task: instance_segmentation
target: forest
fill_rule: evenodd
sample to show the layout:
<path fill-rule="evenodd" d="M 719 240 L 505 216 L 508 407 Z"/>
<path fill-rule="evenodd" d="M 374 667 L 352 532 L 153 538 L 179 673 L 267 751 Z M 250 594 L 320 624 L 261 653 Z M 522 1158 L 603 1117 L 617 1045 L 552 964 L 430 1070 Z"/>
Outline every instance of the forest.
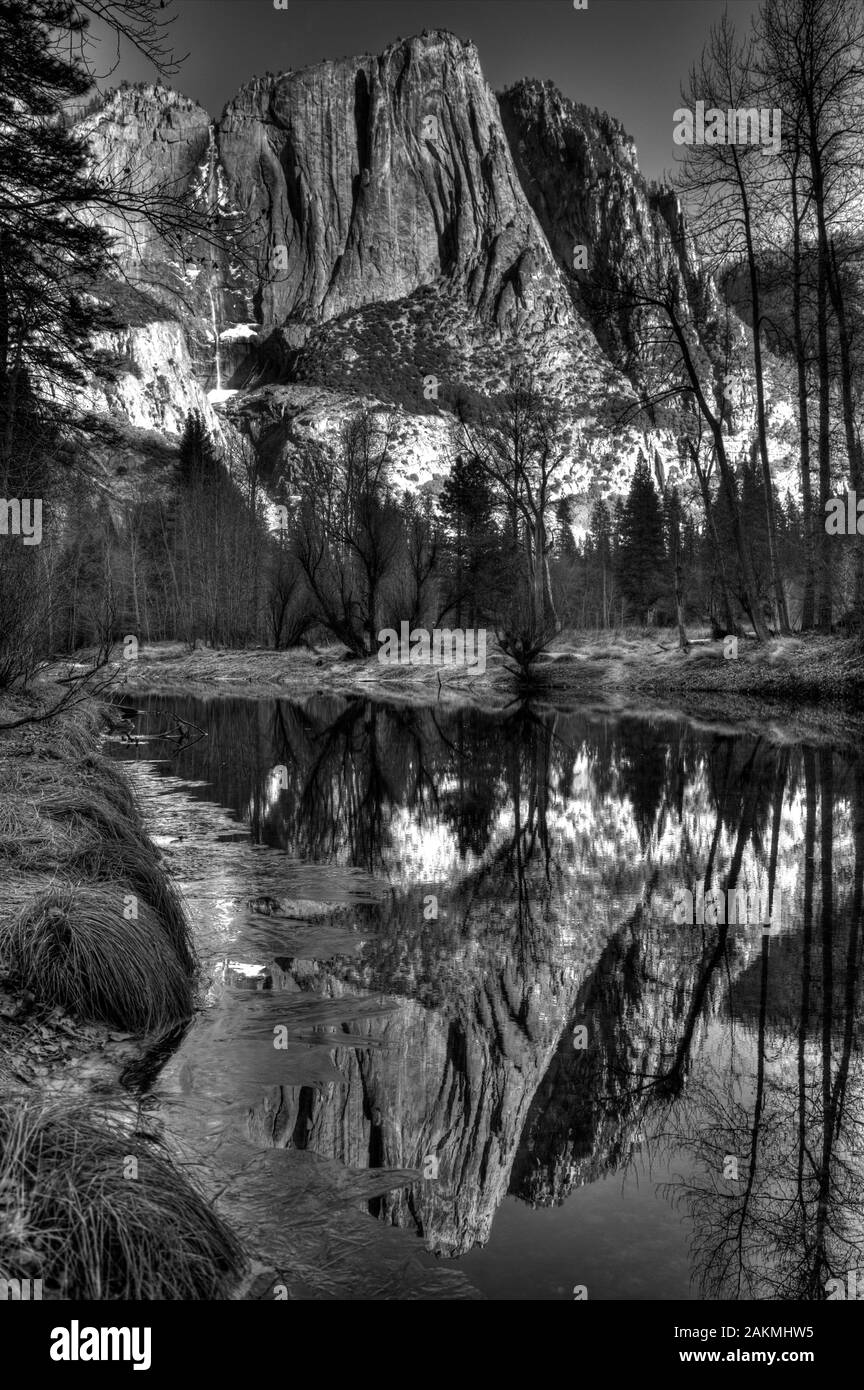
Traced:
<path fill-rule="evenodd" d="M 793 632 L 859 632 L 864 598 L 864 560 L 858 535 L 838 533 L 832 511 L 862 488 L 862 224 L 859 215 L 864 155 L 864 12 L 839 0 L 765 0 L 752 34 L 742 37 L 727 16 L 714 28 L 682 96 L 721 108 L 782 108 L 783 139 L 778 150 L 732 143 L 687 145 L 673 178 L 705 276 L 688 286 L 678 267 L 594 276 L 584 294 L 632 325 L 630 372 L 643 441 L 626 494 L 575 495 L 560 402 L 515 353 L 504 390 L 490 395 L 456 386 L 448 408 L 450 450 L 442 483 L 412 491 L 396 485 L 400 449 L 395 413 L 368 401 L 343 419 L 336 445 L 296 447 L 288 468 L 274 471 L 247 435 L 214 439 L 198 412 L 190 411 L 177 449 L 161 472 L 126 478 L 114 497 L 92 475 L 93 444 L 110 449 L 111 425 L 99 416 L 70 412 L 64 390 L 117 369 L 93 341 L 114 320 L 104 285 L 116 271 L 100 211 L 150 217 L 165 237 L 219 238 L 201 211 L 167 195 L 142 209 L 140 190 L 91 166 L 83 139 L 61 119 L 62 104 L 90 89 L 86 31 L 64 0 L 2 7 L 0 178 L 0 483 L 9 531 L 15 506 L 37 499 L 44 515 L 42 543 L 0 545 L 0 683 L 26 685 L 44 660 L 86 648 L 106 656 L 121 637 L 238 648 L 339 642 L 358 658 L 375 652 L 377 632 L 400 622 L 487 626 L 523 668 L 561 633 L 658 626 L 674 628 L 684 650 L 695 633 L 752 635 L 758 643 Z M 673 440 L 679 465 L 663 468 L 651 431 Z M 742 394 L 752 396 L 752 430 L 741 444 Z M 789 404 L 782 450 L 773 424 L 779 402 Z M 129 22 L 154 23 L 146 5 L 131 5 Z"/>

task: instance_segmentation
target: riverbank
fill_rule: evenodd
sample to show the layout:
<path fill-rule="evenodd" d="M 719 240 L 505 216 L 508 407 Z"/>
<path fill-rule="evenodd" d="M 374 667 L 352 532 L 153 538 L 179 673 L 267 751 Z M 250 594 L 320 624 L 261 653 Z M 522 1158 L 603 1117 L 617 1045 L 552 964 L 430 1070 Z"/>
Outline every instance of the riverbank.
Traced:
<path fill-rule="evenodd" d="M 141 648 L 137 660 L 126 663 L 123 685 L 132 690 L 178 695 L 228 694 L 233 697 L 297 699 L 320 693 L 398 701 L 404 699 L 422 702 L 477 703 L 491 708 L 511 701 L 513 683 L 505 667 L 504 655 L 497 650 L 490 653 L 483 673 L 462 667 L 404 666 L 354 658 L 341 646 L 311 650 L 304 647 L 281 651 L 269 649 L 199 649 L 191 652 L 181 643 L 162 643 Z"/>
<path fill-rule="evenodd" d="M 0 724 L 21 724 L 0 731 L 0 863 L 5 892 L 0 899 L 0 1190 L 0 1275 L 13 1298 L 124 1300 L 273 1300 L 348 1297 L 386 1277 L 390 1298 L 472 1299 L 479 1296 L 461 1275 L 419 1252 L 410 1234 L 377 1223 L 362 1206 L 418 1182 L 421 1173 L 411 1168 L 350 1168 L 311 1152 L 261 1147 L 232 1110 L 227 1113 L 207 1088 L 191 1097 L 184 1038 L 199 1039 L 198 1078 L 213 1064 L 212 1032 L 219 1029 L 219 958 L 207 936 L 210 900 L 191 907 L 175 888 L 181 864 L 163 860 L 165 801 L 141 764 L 134 778 L 101 751 L 103 736 L 121 732 L 120 712 L 89 699 L 48 722 L 38 718 L 65 688 L 44 686 L 40 700 L 22 696 L 0 698 Z M 254 933 L 263 921 L 285 947 L 299 930 L 307 957 L 316 955 L 315 932 L 333 953 L 333 910 L 323 904 L 259 899 L 234 909 Z M 214 856 L 205 880 L 215 882 L 225 858 L 223 835 L 211 836 L 201 803 L 187 803 L 178 789 L 172 798 L 200 855 Z M 253 1057 L 256 1086 L 262 1068 L 282 1078 L 286 1064 L 268 1037 Z M 339 1005 L 362 1018 L 391 1006 L 361 998 Z M 176 1097 L 171 1092 L 171 1069 L 182 1077 Z M 316 1077 L 322 1067 L 315 1049 L 309 1054 Z"/>
<path fill-rule="evenodd" d="M 98 745 L 105 718 L 97 705 L 88 703 L 53 721 L 29 723 L 0 734 L 0 860 L 4 890 L 0 900 L 0 938 L 11 948 L 15 921 L 59 882 L 88 880 L 80 855 L 89 841 L 79 807 L 55 805 L 53 814 L 47 809 L 52 789 L 57 794 L 74 779 L 83 787 L 110 778 L 114 797 L 122 796 L 122 781 L 99 756 Z M 0 1089 L 6 1091 L 16 1083 L 53 1090 L 57 1071 L 62 1072 L 64 1090 L 72 1096 L 109 1087 L 141 1050 L 130 1031 L 106 1021 L 84 1020 L 58 1003 L 39 998 L 39 989 L 16 973 L 11 960 L 0 957 Z M 16 696 L 0 700 L 0 724 L 42 713 L 41 701 Z"/>
<path fill-rule="evenodd" d="M 533 669 L 532 699 L 560 709 L 592 701 L 620 709 L 656 709 L 702 719 L 751 724 L 774 722 L 800 735 L 809 729 L 831 735 L 858 731 L 864 684 L 864 651 L 858 640 L 815 636 L 775 640 L 764 646 L 741 639 L 735 660 L 725 657 L 723 642 L 699 638 L 683 653 L 670 631 L 648 630 L 618 634 L 562 634 Z M 241 651 L 202 649 L 190 653 L 179 643 L 142 648 L 137 661 L 127 663 L 124 686 L 128 691 L 172 695 L 305 699 L 321 693 L 404 704 L 438 703 L 501 710 L 521 698 L 519 684 L 496 643 L 490 641 L 486 669 L 482 674 L 464 668 L 400 665 L 346 658 L 345 648 Z"/>
<path fill-rule="evenodd" d="M 21 724 L 0 731 L 0 1010 L 0 1190 L 0 1277 L 14 1296 L 22 1297 L 22 1281 L 37 1282 L 42 1299 L 210 1299 L 230 1297 L 249 1263 L 238 1239 L 179 1167 L 169 1147 L 140 1127 L 134 1078 L 146 1072 L 150 1052 L 168 1047 L 196 1011 L 197 966 L 184 908 L 161 866 L 158 852 L 145 831 L 124 772 L 100 751 L 101 734 L 113 721 L 109 711 L 89 700 L 46 722 L 38 700 L 6 696 L 0 704 L 0 724 Z"/>

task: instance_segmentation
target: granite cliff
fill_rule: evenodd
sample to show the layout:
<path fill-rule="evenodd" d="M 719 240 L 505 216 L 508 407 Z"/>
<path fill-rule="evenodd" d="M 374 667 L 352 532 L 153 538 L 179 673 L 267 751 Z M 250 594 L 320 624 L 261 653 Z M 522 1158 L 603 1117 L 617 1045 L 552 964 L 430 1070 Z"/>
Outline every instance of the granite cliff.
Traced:
<path fill-rule="evenodd" d="M 153 326 L 133 331 L 124 347 L 140 385 L 114 391 L 113 408 L 122 415 L 132 398 L 136 425 L 175 433 L 183 410 L 197 402 L 217 429 L 251 434 L 276 471 L 310 434 L 325 439 L 359 402 L 379 402 L 400 417 L 402 483 L 434 483 L 447 473 L 452 403 L 464 391 L 488 394 L 502 388 L 513 360 L 530 362 L 544 389 L 561 401 L 572 458 L 569 491 L 577 499 L 625 490 L 638 449 L 648 445 L 662 465 L 675 462 L 675 441 L 636 412 L 647 352 L 643 324 L 607 297 L 633 266 L 673 272 L 694 312 L 716 309 L 716 292 L 698 264 L 674 193 L 644 183 L 632 141 L 614 119 L 571 102 L 548 83 L 524 81 L 497 98 L 484 80 L 476 47 L 440 30 L 397 42 L 383 52 L 256 78 L 244 86 L 217 121 L 189 99 L 160 87 L 120 89 L 85 109 L 82 122 L 97 164 L 141 190 L 157 209 L 166 197 L 184 199 L 194 212 L 187 227 L 148 227 L 134 216 L 114 225 L 119 266 L 167 325 L 156 333 L 185 340 L 161 374 L 152 363 Z M 741 426 L 746 436 L 751 405 L 741 392 Z M 168 404 L 173 373 L 179 410 Z"/>

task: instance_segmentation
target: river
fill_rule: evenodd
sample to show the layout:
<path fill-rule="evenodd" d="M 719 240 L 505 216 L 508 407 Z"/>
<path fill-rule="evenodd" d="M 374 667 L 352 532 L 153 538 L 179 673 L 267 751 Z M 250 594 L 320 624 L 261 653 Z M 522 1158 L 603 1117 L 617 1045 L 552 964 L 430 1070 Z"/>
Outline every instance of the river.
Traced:
<path fill-rule="evenodd" d="M 860 1263 L 864 1193 L 861 976 L 864 861 L 864 765 L 850 749 L 594 709 L 563 713 L 523 706 L 498 714 L 386 705 L 318 696 L 303 702 L 140 697 L 131 742 L 113 745 L 133 776 L 151 832 L 187 902 L 203 967 L 205 1005 L 191 1027 L 131 1079 L 145 1108 L 180 1147 L 260 1258 L 256 1296 L 301 1298 L 690 1299 L 822 1299 Z M 772 922 L 680 921 L 676 901 L 715 888 L 767 889 L 783 910 Z"/>

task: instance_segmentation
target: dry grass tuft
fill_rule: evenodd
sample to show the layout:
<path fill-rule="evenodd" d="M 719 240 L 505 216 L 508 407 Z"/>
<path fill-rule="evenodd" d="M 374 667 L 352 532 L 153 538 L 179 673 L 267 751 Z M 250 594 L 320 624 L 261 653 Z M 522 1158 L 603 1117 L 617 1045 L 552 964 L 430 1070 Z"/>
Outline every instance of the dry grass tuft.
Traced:
<path fill-rule="evenodd" d="M 119 1118 L 38 1101 L 0 1100 L 0 1279 L 42 1278 L 48 1296 L 71 1300 L 217 1300 L 227 1298 L 246 1265 L 239 1241 L 153 1141 L 133 1133 Z"/>
<path fill-rule="evenodd" d="M 72 882 L 49 889 L 29 902 L 10 923 L 0 927 L 0 954 L 25 988 L 46 1005 L 62 1007 L 81 1020 L 107 1023 L 135 1033 L 161 1032 L 187 1019 L 193 1011 L 194 999 L 189 971 L 177 954 L 169 934 L 156 912 L 144 902 L 136 902 L 137 918 L 129 919 L 129 891 L 123 883 Z"/>

